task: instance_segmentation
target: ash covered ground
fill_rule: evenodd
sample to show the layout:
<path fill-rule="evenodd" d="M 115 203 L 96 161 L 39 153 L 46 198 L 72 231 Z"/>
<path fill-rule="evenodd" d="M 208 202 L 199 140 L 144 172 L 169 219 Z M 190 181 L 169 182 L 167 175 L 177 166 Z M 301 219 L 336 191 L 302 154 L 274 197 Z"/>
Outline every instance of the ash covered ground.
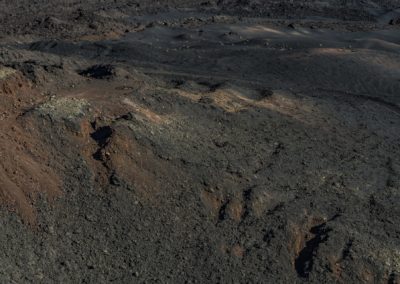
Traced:
<path fill-rule="evenodd" d="M 86 1 L 2 0 L 0 7 L 0 283 L 7 283 L 400 283 L 400 1 L 258 1 L 254 0 L 166 1 Z"/>

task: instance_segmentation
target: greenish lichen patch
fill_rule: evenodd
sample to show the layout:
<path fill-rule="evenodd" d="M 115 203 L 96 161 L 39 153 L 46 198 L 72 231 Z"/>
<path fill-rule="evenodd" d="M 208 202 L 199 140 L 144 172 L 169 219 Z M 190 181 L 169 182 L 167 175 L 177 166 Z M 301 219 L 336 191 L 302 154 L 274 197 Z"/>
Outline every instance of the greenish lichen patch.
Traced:
<path fill-rule="evenodd" d="M 84 99 L 72 98 L 61 98 L 59 99 L 54 99 L 47 102 L 38 107 L 37 111 L 38 110 L 41 114 L 48 115 L 55 119 L 63 119 L 72 120 L 79 117 L 83 117 L 87 113 L 89 106 L 88 101 Z"/>
<path fill-rule="evenodd" d="M 16 73 L 16 70 L 6 67 L 1 67 L 0 65 L 0 80 L 4 79 Z"/>

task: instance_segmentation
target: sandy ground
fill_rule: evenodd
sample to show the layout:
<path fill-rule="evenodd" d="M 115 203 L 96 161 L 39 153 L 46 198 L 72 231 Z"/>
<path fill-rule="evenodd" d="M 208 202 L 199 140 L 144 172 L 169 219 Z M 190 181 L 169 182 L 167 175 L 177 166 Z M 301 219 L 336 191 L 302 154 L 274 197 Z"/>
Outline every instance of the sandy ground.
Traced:
<path fill-rule="evenodd" d="M 400 1 L 117 1 L 22 1 L 0 3 L 0 207 L 0 283 L 230 283 L 399 283 L 400 277 L 400 9 Z"/>

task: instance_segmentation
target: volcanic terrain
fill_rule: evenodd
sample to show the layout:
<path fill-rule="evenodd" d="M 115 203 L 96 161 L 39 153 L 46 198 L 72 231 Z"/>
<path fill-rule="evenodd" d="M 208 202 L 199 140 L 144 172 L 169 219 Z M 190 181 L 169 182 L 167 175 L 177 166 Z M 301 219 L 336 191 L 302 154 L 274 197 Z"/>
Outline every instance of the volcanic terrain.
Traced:
<path fill-rule="evenodd" d="M 167 0 L 163 1 L 57 0 L 13 1 L 3 0 L 0 6 L 0 283 L 369 283 L 400 284 L 400 1 L 347 1 Z"/>

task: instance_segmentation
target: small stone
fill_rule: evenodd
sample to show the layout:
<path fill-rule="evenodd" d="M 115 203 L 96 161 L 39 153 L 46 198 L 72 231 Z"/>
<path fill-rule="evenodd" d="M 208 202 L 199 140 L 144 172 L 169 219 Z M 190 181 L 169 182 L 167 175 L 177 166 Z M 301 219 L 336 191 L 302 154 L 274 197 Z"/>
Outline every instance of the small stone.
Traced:
<path fill-rule="evenodd" d="M 130 112 L 120 117 L 123 119 L 126 120 L 133 120 L 134 116 L 132 113 L 133 112 Z"/>
<path fill-rule="evenodd" d="M 110 184 L 116 186 L 120 186 L 121 184 L 121 182 L 117 175 L 114 173 L 113 173 L 110 178 Z"/>
<path fill-rule="evenodd" d="M 389 25 L 396 25 L 400 24 L 400 18 L 396 19 L 392 19 L 389 21 Z"/>

